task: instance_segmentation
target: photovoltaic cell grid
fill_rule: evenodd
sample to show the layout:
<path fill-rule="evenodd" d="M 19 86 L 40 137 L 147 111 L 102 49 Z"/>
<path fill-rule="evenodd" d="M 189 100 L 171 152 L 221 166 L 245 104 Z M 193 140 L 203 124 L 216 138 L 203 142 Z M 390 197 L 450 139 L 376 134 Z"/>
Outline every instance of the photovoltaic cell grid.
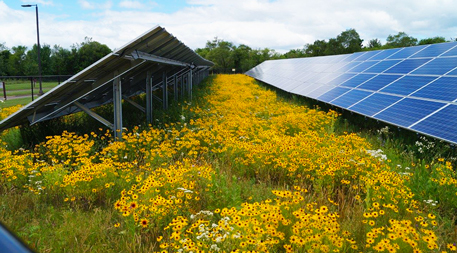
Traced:
<path fill-rule="evenodd" d="M 256 79 L 291 93 L 308 97 L 395 125 L 457 144 L 457 42 L 453 42 L 402 48 L 353 53 L 353 54 L 266 61 L 245 73 Z"/>

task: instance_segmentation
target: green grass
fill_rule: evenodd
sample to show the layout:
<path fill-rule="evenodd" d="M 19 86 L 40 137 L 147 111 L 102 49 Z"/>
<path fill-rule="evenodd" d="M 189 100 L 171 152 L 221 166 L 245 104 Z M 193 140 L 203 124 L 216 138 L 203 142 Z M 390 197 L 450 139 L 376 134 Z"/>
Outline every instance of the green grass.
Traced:
<path fill-rule="evenodd" d="M 9 99 L 3 102 L 0 102 L 0 108 L 4 108 L 13 106 L 18 105 L 25 105 L 31 102 L 31 97 L 23 97 L 25 98 Z"/>
<path fill-rule="evenodd" d="M 4 108 L 17 105 L 25 105 L 32 101 L 31 96 L 31 92 L 30 81 L 23 81 L 14 80 L 10 81 L 6 81 L 6 92 L 7 100 L 0 104 L 0 108 Z M 43 82 L 42 85 L 44 94 L 59 84 L 56 82 Z M 39 86 L 38 82 L 34 88 L 34 96 L 36 99 L 39 91 Z M 0 90 L 0 97 L 3 97 L 3 90 Z M 26 96 L 28 97 L 15 98 L 15 96 Z"/>
<path fill-rule="evenodd" d="M 14 96 L 26 95 L 31 96 L 31 91 L 30 89 L 28 90 L 16 90 L 8 91 L 7 89 L 7 97 Z M 45 93 L 52 89 L 53 88 L 43 88 L 43 92 Z M 34 91 L 34 95 L 37 95 L 39 91 L 40 90 L 35 88 Z"/>
<path fill-rule="evenodd" d="M 29 90 L 29 92 L 31 88 L 31 84 L 30 81 L 6 81 L 6 88 L 8 93 L 8 91 L 21 90 Z M 58 85 L 58 83 L 56 82 L 42 82 L 42 88 L 52 88 Z M 35 85 L 34 90 L 39 90 L 39 84 L 38 81 Z"/>

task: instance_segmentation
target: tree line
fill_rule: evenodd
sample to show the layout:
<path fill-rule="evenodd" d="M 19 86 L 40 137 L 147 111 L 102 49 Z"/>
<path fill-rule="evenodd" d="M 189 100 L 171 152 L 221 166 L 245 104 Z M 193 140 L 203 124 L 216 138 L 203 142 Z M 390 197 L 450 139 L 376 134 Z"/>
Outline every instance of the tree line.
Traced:
<path fill-rule="evenodd" d="M 365 47 L 363 44 L 363 40 L 355 29 L 349 29 L 342 32 L 336 37 L 325 40 L 317 40 L 313 43 L 307 44 L 301 49 L 293 49 L 283 54 L 281 54 L 272 49 L 267 48 L 261 49 L 253 49 L 246 45 L 242 44 L 237 47 L 234 43 L 222 40 L 216 37 L 211 41 L 207 41 L 206 47 L 194 50 L 203 57 L 215 63 L 213 68 L 215 72 L 226 73 L 231 73 L 234 68 L 237 73 L 243 73 L 248 70 L 266 60 L 321 56 L 330 55 L 345 54 L 364 51 L 404 47 L 437 43 L 448 42 L 444 37 L 434 37 L 419 40 L 403 32 L 394 35 L 390 35 L 386 38 L 386 42 L 383 46 L 379 39 L 373 39 L 369 41 Z"/>
<path fill-rule="evenodd" d="M 51 46 L 47 44 L 42 45 L 40 50 L 42 70 L 42 75 L 72 75 L 77 73 L 106 55 L 112 51 L 108 46 L 92 40 L 92 38 L 86 37 L 82 43 L 76 43 L 72 45 L 70 49 L 65 49 L 58 45 Z M 36 44 L 30 49 L 23 45 L 14 46 L 10 49 L 6 47 L 5 43 L 0 43 L 0 76 L 33 76 L 38 74 L 38 48 Z"/>
<path fill-rule="evenodd" d="M 444 37 L 433 37 L 419 40 L 403 32 L 388 36 L 384 45 L 377 39 L 371 39 L 364 47 L 363 40 L 355 29 L 349 29 L 342 32 L 337 37 L 326 40 L 317 40 L 312 43 L 306 44 L 302 49 L 293 49 L 283 54 L 269 48 L 255 49 L 243 44 L 237 45 L 231 42 L 216 38 L 206 43 L 205 47 L 196 49 L 195 52 L 216 64 L 212 69 L 217 73 L 233 73 L 231 72 L 243 73 L 266 60 L 331 55 L 352 53 L 367 50 L 375 50 L 447 42 Z M 74 75 L 112 51 L 107 45 L 94 41 L 90 38 L 86 37 L 82 43 L 75 43 L 68 50 L 58 45 L 51 46 L 45 43 L 41 48 L 42 75 Z M 33 76 L 38 74 L 37 49 L 36 43 L 31 49 L 24 46 L 15 46 L 10 49 L 6 47 L 5 43 L 0 43 L 0 76 Z"/>

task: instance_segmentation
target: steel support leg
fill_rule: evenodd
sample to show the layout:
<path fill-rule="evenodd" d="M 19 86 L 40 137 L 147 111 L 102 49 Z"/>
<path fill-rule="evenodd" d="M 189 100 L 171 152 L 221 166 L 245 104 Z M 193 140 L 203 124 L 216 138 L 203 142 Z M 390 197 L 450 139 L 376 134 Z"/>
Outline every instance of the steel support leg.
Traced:
<path fill-rule="evenodd" d="M 162 85 L 163 83 L 163 108 L 164 110 L 168 109 L 168 91 L 167 87 L 168 87 L 167 83 L 167 79 L 166 72 L 163 72 Z"/>
<path fill-rule="evenodd" d="M 185 98 L 184 97 L 184 77 L 182 74 L 180 77 L 180 85 L 181 89 L 180 87 L 181 99 Z"/>
<path fill-rule="evenodd" d="M 191 102 L 192 98 L 192 78 L 193 80 L 192 75 L 192 69 L 190 69 L 188 79 L 188 93 L 189 99 Z"/>
<path fill-rule="evenodd" d="M 114 133 L 115 141 L 122 141 L 122 99 L 121 82 L 120 77 L 116 77 L 113 82 L 113 92 L 114 114 L 114 130 L 113 128 Z M 117 76 L 119 72 L 115 71 L 114 75 Z"/>
<path fill-rule="evenodd" d="M 152 124 L 153 122 L 152 111 L 153 113 L 153 108 L 152 89 L 152 75 L 151 71 L 147 71 L 146 84 L 146 115 L 147 123 Z"/>
<path fill-rule="evenodd" d="M 178 99 L 178 88 L 177 81 L 177 77 L 178 76 L 174 75 L 173 80 L 173 84 L 174 96 L 174 100 L 177 101 Z"/>

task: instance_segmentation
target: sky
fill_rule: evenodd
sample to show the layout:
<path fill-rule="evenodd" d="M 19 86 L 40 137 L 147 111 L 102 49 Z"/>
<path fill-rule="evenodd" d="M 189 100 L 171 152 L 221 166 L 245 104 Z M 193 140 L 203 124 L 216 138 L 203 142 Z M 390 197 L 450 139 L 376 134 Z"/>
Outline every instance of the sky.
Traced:
<path fill-rule="evenodd" d="M 83 42 L 86 36 L 106 45 L 112 49 L 119 48 L 153 27 L 160 25 L 192 49 L 204 47 L 207 41 L 217 38 L 232 42 L 236 45 L 244 44 L 254 48 L 271 48 L 283 54 L 291 49 L 303 48 L 306 43 L 312 43 L 316 40 L 334 38 L 343 31 L 353 28 L 359 33 L 366 45 L 370 39 L 379 38 L 383 43 L 389 34 L 393 35 L 402 31 L 419 39 L 440 36 L 450 40 L 457 38 L 457 1 L 453 0 L 296 0 L 70 0 L 0 0 L 0 42 L 9 48 L 19 45 L 30 47 L 36 43 L 36 24 L 35 7 L 23 9 L 22 4 L 38 4 L 39 15 L 40 44 L 59 45 L 67 49 L 73 44 Z"/>

